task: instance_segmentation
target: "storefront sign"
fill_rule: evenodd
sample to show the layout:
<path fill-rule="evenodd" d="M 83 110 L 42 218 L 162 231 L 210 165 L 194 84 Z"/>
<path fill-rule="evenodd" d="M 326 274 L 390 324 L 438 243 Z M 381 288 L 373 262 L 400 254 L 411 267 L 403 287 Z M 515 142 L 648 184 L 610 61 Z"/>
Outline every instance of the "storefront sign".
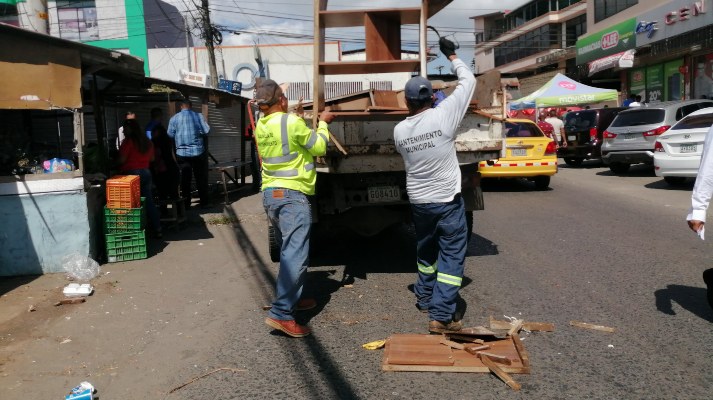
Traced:
<path fill-rule="evenodd" d="M 208 74 L 197 73 L 181 70 L 180 73 L 182 82 L 188 84 L 195 85 L 203 87 L 208 87 L 209 79 Z"/>
<path fill-rule="evenodd" d="M 611 55 L 635 48 L 637 44 L 635 32 L 637 23 L 635 17 L 615 25 L 609 28 L 585 37 L 577 41 L 576 48 L 577 53 L 576 60 L 578 65 L 584 64 Z"/>
<path fill-rule="evenodd" d="M 711 0 L 673 0 L 662 6 L 657 7 L 640 15 L 637 19 L 637 23 L 636 27 L 637 37 L 636 41 L 638 46 L 642 46 L 688 32 L 709 25 L 713 24 L 713 10 L 710 9 L 711 5 Z M 653 24 L 656 28 L 645 29 L 649 24 Z"/>
<path fill-rule="evenodd" d="M 589 63 L 589 76 L 591 76 L 598 72 L 615 67 L 624 68 L 629 68 L 633 67 L 633 63 L 635 50 L 631 49 L 626 51 L 601 58 L 602 59 L 595 60 Z"/>
<path fill-rule="evenodd" d="M 646 68 L 646 81 L 647 91 L 646 102 L 650 103 L 664 100 L 663 99 L 663 92 L 664 88 L 663 77 L 663 64 L 657 64 L 659 65 L 650 66 Z"/>
<path fill-rule="evenodd" d="M 574 48 L 569 48 L 565 49 L 559 49 L 555 50 L 550 53 L 543 56 L 537 57 L 536 62 L 538 64 L 549 64 L 572 57 L 574 54 Z"/>
<path fill-rule="evenodd" d="M 630 75 L 629 83 L 630 81 L 629 94 L 632 95 L 638 95 L 642 97 L 642 99 L 646 99 L 646 71 L 642 68 L 631 70 Z"/>

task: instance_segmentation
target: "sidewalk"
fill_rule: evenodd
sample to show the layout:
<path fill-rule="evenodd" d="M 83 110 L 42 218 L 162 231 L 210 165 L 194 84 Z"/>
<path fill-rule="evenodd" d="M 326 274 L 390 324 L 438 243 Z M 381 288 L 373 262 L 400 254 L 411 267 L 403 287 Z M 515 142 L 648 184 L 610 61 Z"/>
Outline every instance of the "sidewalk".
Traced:
<path fill-rule="evenodd" d="M 191 377 L 205 372 L 216 347 L 225 342 L 226 324 L 252 314 L 262 315 L 261 307 L 269 302 L 273 289 L 270 285 L 270 271 L 263 270 L 262 287 L 250 278 L 245 255 L 261 258 L 254 246 L 239 242 L 240 236 L 230 223 L 240 202 L 242 213 L 237 219 L 251 221 L 248 229 L 265 228 L 260 195 L 250 195 L 227 207 L 217 206 L 207 214 L 189 210 L 189 220 L 180 231 L 167 230 L 161 242 L 154 240 L 149 245 L 150 259 L 103 265 L 101 275 L 92 281 L 96 292 L 83 304 L 55 306 L 67 281 L 62 273 L 36 277 L 4 279 L 0 284 L 0 383 L 3 399 L 45 399 L 60 398 L 81 381 L 90 381 L 98 390 L 98 395 L 104 399 L 136 397 L 165 398 L 169 390 Z M 37 311 L 28 311 L 31 304 Z"/>

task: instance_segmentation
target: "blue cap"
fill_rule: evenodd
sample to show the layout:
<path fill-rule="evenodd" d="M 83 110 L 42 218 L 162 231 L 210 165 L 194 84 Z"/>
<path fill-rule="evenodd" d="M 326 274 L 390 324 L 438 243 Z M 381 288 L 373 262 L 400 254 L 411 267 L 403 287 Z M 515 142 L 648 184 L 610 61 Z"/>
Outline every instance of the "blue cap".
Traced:
<path fill-rule="evenodd" d="M 433 91 L 431 82 L 425 78 L 421 76 L 415 76 L 408 80 L 405 86 L 405 95 L 406 99 L 413 100 L 426 100 L 431 98 L 433 94 Z"/>

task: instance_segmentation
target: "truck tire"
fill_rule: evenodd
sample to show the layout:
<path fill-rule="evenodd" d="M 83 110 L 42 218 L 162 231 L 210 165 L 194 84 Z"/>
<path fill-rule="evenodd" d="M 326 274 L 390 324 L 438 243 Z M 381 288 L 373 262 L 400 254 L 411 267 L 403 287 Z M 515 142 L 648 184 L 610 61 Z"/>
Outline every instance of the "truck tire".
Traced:
<path fill-rule="evenodd" d="M 548 189 L 550 182 L 550 176 L 535 176 L 533 180 L 535 185 L 535 189 L 539 191 L 543 191 Z"/>
<path fill-rule="evenodd" d="M 281 250 L 276 237 L 276 231 L 272 225 L 268 225 L 268 236 L 269 252 L 270 258 L 272 262 L 280 262 L 280 250 Z"/>
<path fill-rule="evenodd" d="M 465 214 L 466 221 L 467 227 L 467 243 L 469 243 L 471 239 L 472 234 L 474 225 L 474 212 L 472 211 L 466 211 Z"/>

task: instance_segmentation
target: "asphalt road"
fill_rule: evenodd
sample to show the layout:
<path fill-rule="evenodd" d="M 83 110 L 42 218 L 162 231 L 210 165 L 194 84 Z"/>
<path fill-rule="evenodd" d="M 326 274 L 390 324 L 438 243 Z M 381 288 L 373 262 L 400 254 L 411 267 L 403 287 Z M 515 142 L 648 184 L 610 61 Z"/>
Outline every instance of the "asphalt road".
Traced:
<path fill-rule="evenodd" d="M 247 370 L 239 375 L 226 374 L 196 382 L 169 397 L 191 399 L 265 398 L 414 399 L 530 398 L 549 399 L 710 399 L 713 387 L 713 313 L 706 302 L 701 273 L 710 266 L 713 247 L 690 232 L 684 221 L 692 185 L 671 189 L 648 168 L 634 166 L 627 176 L 615 176 L 600 165 L 586 163 L 582 169 L 562 167 L 546 192 L 533 191 L 530 183 L 522 181 L 489 182 L 485 188 L 486 210 L 476 213 L 474 241 L 469 248 L 462 297 L 468 302 L 465 325 L 485 325 L 490 315 L 503 319 L 503 315 L 556 324 L 556 332 L 522 334 L 532 364 L 532 374 L 514 376 L 523 388 L 518 394 L 490 374 L 381 372 L 381 351 L 364 351 L 359 345 L 397 333 L 426 333 L 427 318 L 416 310 L 410 287 L 415 278 L 414 245 L 408 231 L 399 228 L 367 240 L 344 235 L 315 238 L 309 290 L 319 299 L 320 307 L 300 317 L 313 328 L 313 336 L 298 341 L 270 332 L 263 324 L 264 311 L 254 308 L 245 319 L 237 316 L 225 325 L 226 341 L 215 350 L 215 366 L 230 365 Z M 257 304 L 268 304 L 276 270 L 267 255 L 259 198 L 255 196 L 239 201 L 234 208 L 240 214 L 256 216 L 236 224 L 236 238 L 248 263 L 240 268 Z M 571 319 L 614 327 L 615 334 L 570 327 Z M 354 278 L 347 287 L 340 284 L 346 269 Z"/>

